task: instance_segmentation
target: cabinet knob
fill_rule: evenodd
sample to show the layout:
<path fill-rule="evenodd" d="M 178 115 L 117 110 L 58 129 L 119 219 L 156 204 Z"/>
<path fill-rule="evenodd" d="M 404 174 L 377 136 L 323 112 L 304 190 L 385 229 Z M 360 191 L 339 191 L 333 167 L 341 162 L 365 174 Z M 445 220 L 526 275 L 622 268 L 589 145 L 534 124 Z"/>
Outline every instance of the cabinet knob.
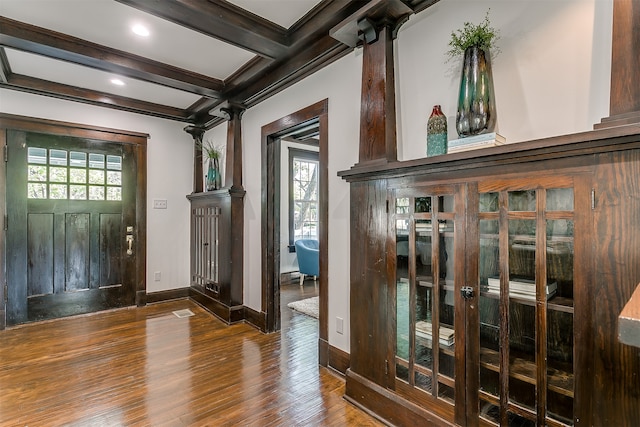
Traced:
<path fill-rule="evenodd" d="M 460 290 L 463 298 L 468 300 L 474 297 L 474 291 L 472 287 L 468 286 L 462 286 Z"/>

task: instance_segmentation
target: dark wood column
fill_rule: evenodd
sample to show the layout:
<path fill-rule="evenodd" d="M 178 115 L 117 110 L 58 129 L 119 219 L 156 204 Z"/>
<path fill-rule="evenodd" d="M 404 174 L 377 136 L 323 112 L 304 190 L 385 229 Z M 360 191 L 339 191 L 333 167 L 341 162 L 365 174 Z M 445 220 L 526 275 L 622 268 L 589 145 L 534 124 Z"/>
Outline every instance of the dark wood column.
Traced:
<path fill-rule="evenodd" d="M 363 45 L 363 58 L 359 152 L 359 160 L 355 167 L 373 164 L 383 164 L 397 160 L 396 118 L 393 40 L 397 35 L 398 30 L 414 11 L 411 7 L 399 0 L 374 0 L 330 30 L 331 36 L 352 47 Z M 426 7 L 426 2 L 418 2 Z"/>
<path fill-rule="evenodd" d="M 397 160 L 396 120 L 393 47 L 392 31 L 386 23 L 377 28 L 369 20 L 360 21 L 359 26 L 369 33 L 375 32 L 376 36 L 369 42 L 366 38 L 363 47 L 362 88 L 361 105 L 359 163 L 380 162 L 384 163 Z"/>
<path fill-rule="evenodd" d="M 640 122 L 640 71 L 640 20 L 640 0 L 613 0 L 613 17 L 610 102 L 610 116 L 602 119 L 601 123 L 594 125 L 595 129 L 631 124 Z"/>
<path fill-rule="evenodd" d="M 241 119 L 245 109 L 238 106 L 230 106 L 220 109 L 226 115 L 228 121 L 226 150 L 225 177 L 224 186 L 234 189 L 243 189 L 242 176 L 242 142 Z"/>
<path fill-rule="evenodd" d="M 203 172 L 202 165 L 203 161 L 201 145 L 203 136 L 205 129 L 199 126 L 187 126 L 184 130 L 192 136 L 194 141 L 194 157 L 193 180 L 193 193 L 199 193 L 203 191 Z"/>

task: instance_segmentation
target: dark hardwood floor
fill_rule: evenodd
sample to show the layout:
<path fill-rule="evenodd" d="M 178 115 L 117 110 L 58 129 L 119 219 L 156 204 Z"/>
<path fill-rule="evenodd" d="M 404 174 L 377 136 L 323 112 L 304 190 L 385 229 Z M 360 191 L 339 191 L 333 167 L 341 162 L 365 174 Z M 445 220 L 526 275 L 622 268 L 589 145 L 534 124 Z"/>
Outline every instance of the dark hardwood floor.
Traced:
<path fill-rule="evenodd" d="M 5 426 L 367 426 L 383 425 L 344 400 L 344 380 L 327 369 L 317 366 L 317 320 L 293 311 L 285 306 L 288 301 L 312 296 L 317 290 L 311 280 L 301 289 L 297 284 L 285 285 L 281 291 L 282 313 L 282 332 L 277 334 L 263 334 L 247 324 L 227 326 L 196 304 L 187 299 L 20 326 L 0 332 L 0 425 Z M 179 318 L 172 311 L 190 309 L 195 316 Z"/>

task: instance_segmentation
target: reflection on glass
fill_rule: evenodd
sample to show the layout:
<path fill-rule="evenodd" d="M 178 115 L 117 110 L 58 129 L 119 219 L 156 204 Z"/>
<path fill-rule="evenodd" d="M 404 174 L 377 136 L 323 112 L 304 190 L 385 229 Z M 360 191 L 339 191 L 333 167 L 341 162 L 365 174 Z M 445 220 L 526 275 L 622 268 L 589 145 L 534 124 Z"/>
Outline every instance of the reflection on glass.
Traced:
<path fill-rule="evenodd" d="M 500 293 L 499 252 L 499 220 L 479 220 L 480 239 L 479 268 L 479 280 L 481 296 L 478 301 L 479 308 L 480 360 L 480 390 L 484 392 L 499 398 L 500 394 L 499 368 L 500 332 L 500 305 L 499 301 Z M 498 423 L 499 417 L 499 409 L 489 401 L 480 399 L 480 416 Z"/>
<path fill-rule="evenodd" d="M 432 204 L 432 202 L 431 197 L 417 197 L 415 200 L 415 212 L 422 213 L 426 213 L 431 212 Z"/>
<path fill-rule="evenodd" d="M 415 263 L 417 284 L 415 305 L 416 315 L 415 333 L 416 341 L 414 359 L 416 364 L 431 369 L 433 368 L 433 354 L 432 345 L 433 329 L 432 324 L 433 284 L 432 253 L 432 220 L 416 220 L 415 225 L 416 234 L 415 243 Z M 426 390 L 431 390 L 432 384 L 430 377 L 416 373 L 416 385 Z"/>
<path fill-rule="evenodd" d="M 51 165 L 66 166 L 67 164 L 67 152 L 63 150 L 50 149 L 49 154 L 49 164 Z"/>
<path fill-rule="evenodd" d="M 87 176 L 86 169 L 77 169 L 73 168 L 69 170 L 70 178 L 69 180 L 71 183 L 82 184 L 87 182 Z"/>
<path fill-rule="evenodd" d="M 409 239 L 408 233 L 409 223 L 408 219 L 396 219 L 396 256 L 397 254 L 396 266 L 396 356 L 408 363 L 410 351 L 409 349 L 410 323 L 410 294 L 408 273 Z M 409 380 L 407 367 L 400 363 L 396 363 L 396 376 L 401 379 L 408 382 Z"/>
<path fill-rule="evenodd" d="M 547 220 L 547 284 L 555 287 L 555 295 L 550 295 L 547 307 L 547 387 L 548 417 L 552 418 L 567 424 L 573 424 L 573 343 L 574 339 L 573 330 L 573 271 L 574 267 L 573 246 L 573 233 L 574 229 L 572 220 L 564 219 L 562 220 Z"/>
<path fill-rule="evenodd" d="M 28 199 L 47 199 L 47 183 L 27 183 Z"/>
<path fill-rule="evenodd" d="M 453 212 L 454 210 L 454 196 L 452 195 L 445 195 L 439 197 L 439 204 L 440 212 Z"/>
<path fill-rule="evenodd" d="M 47 164 L 47 150 L 43 148 L 33 147 L 28 147 L 27 153 L 28 159 L 28 163 L 37 164 Z"/>
<path fill-rule="evenodd" d="M 52 199 L 67 199 L 67 185 L 65 184 L 50 184 L 49 187 L 49 198 Z"/>
<path fill-rule="evenodd" d="M 107 155 L 107 169 L 114 170 L 121 170 L 122 168 L 122 157 L 120 156 Z"/>
<path fill-rule="evenodd" d="M 75 200 L 86 200 L 87 198 L 87 187 L 84 185 L 70 185 L 70 199 Z"/>
<path fill-rule="evenodd" d="M 52 182 L 67 182 L 67 169 L 63 167 L 50 167 L 49 170 L 49 180 Z"/>
<path fill-rule="evenodd" d="M 481 193 L 479 200 L 479 212 L 496 212 L 499 210 L 498 197 L 499 193 L 495 192 L 490 193 Z"/>
<path fill-rule="evenodd" d="M 452 220 L 447 220 L 440 223 L 447 232 L 439 232 L 439 239 L 440 237 L 438 258 L 439 272 L 439 319 L 440 326 L 439 331 L 440 354 L 439 363 L 439 372 L 453 379 L 455 378 L 454 347 L 455 312 L 454 261 L 454 224 Z"/>
<path fill-rule="evenodd" d="M 560 188 L 558 189 L 550 189 L 546 190 L 546 211 L 573 211 L 574 207 L 574 197 L 573 188 Z"/>
<path fill-rule="evenodd" d="M 510 211 L 535 211 L 536 207 L 536 194 L 535 190 L 523 190 L 521 191 L 512 191 L 508 192 L 508 205 Z"/>
<path fill-rule="evenodd" d="M 396 213 L 402 214 L 403 213 L 408 213 L 409 211 L 409 198 L 397 198 L 396 201 Z"/>
<path fill-rule="evenodd" d="M 89 170 L 89 183 L 92 184 L 104 184 L 105 182 L 105 171 L 101 170 Z"/>
<path fill-rule="evenodd" d="M 89 156 L 89 167 L 91 168 L 104 169 L 105 165 L 105 156 L 102 154 L 90 153 Z"/>
<path fill-rule="evenodd" d="M 71 151 L 69 155 L 70 157 L 70 166 L 74 167 L 85 168 L 87 167 L 87 154 L 83 152 L 79 152 Z"/>
<path fill-rule="evenodd" d="M 42 182 L 46 181 L 47 173 L 47 166 L 32 165 L 28 165 L 28 181 L 38 181 Z"/>
<path fill-rule="evenodd" d="M 113 171 L 107 171 L 107 184 L 110 185 L 122 185 L 121 174 L 121 172 Z"/>
<path fill-rule="evenodd" d="M 119 201 L 122 199 L 121 194 L 121 188 L 119 187 L 107 187 L 107 200 L 114 201 Z"/>
<path fill-rule="evenodd" d="M 89 186 L 89 200 L 104 200 L 105 198 L 105 191 L 104 187 L 100 186 Z"/>
<path fill-rule="evenodd" d="M 509 223 L 509 348 L 510 355 L 509 368 L 510 373 L 521 372 L 535 372 L 536 334 L 535 304 L 523 304 L 522 301 L 536 301 L 535 269 L 535 231 L 536 221 L 532 219 L 511 219 Z M 509 375 L 509 396 L 510 400 L 530 409 L 535 410 L 535 387 L 536 379 L 535 374 L 517 376 Z"/>
<path fill-rule="evenodd" d="M 536 427 L 536 425 L 535 421 L 528 419 L 525 418 L 512 412 L 508 412 L 508 425 L 510 426 L 527 427 Z"/>

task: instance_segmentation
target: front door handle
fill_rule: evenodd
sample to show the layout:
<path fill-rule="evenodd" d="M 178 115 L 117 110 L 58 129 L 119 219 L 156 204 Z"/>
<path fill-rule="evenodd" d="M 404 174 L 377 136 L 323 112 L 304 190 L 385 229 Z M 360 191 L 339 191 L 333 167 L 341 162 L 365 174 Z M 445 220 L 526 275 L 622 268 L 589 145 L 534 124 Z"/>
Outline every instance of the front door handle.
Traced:
<path fill-rule="evenodd" d="M 133 249 L 132 247 L 134 238 L 133 235 L 130 234 L 126 236 L 126 240 L 128 244 L 127 255 L 132 255 L 133 253 Z"/>

